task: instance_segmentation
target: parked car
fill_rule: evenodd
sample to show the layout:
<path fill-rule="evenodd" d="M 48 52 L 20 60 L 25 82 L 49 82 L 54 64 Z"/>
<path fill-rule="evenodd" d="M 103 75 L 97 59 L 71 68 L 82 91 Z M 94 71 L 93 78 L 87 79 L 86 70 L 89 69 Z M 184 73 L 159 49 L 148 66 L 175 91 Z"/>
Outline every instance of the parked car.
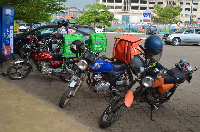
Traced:
<path fill-rule="evenodd" d="M 186 29 L 183 33 L 175 33 L 170 35 L 166 38 L 167 39 L 163 41 L 166 43 L 171 44 L 175 46 L 177 46 L 181 44 L 198 45 L 200 41 L 200 29 L 194 28 L 190 28 Z"/>
<path fill-rule="evenodd" d="M 90 35 L 90 33 L 95 33 L 95 31 L 93 27 L 86 25 L 73 25 L 72 28 L 75 28 L 77 33 L 79 33 L 83 34 L 86 46 L 87 46 L 89 37 Z"/>
<path fill-rule="evenodd" d="M 149 26 L 147 29 L 147 34 L 150 35 L 158 33 L 157 32 L 157 27 L 155 26 Z"/>
<path fill-rule="evenodd" d="M 19 23 L 18 26 L 18 31 L 21 32 L 26 32 L 30 30 L 30 24 L 26 23 Z"/>
<path fill-rule="evenodd" d="M 174 34 L 178 34 L 183 33 L 186 29 L 187 28 L 183 28 L 179 29 L 174 29 L 169 32 L 171 33 L 165 33 L 162 38 L 163 42 L 164 41 L 168 38 L 167 37 L 173 33 Z M 169 44 L 171 43 L 165 42 L 165 44 Z"/>

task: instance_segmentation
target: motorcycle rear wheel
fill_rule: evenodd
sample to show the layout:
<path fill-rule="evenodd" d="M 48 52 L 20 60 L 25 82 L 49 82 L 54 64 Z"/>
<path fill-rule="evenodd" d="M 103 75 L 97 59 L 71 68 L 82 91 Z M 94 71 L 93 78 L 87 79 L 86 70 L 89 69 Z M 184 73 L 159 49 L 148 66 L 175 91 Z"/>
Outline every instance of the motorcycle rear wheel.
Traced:
<path fill-rule="evenodd" d="M 64 108 L 64 107 L 69 101 L 71 97 L 70 95 L 69 95 L 72 89 L 72 88 L 68 86 L 65 90 L 65 91 L 63 95 L 60 100 L 59 106 L 60 108 Z"/>
<path fill-rule="evenodd" d="M 28 74 L 29 76 L 30 71 L 31 73 L 32 66 L 27 64 L 21 63 L 19 63 L 12 66 L 9 66 L 7 70 L 7 74 L 9 78 L 9 79 L 13 80 L 17 80 L 25 78 Z"/>
<path fill-rule="evenodd" d="M 114 99 L 106 109 L 103 113 L 100 119 L 100 120 L 99 124 L 101 128 L 105 128 L 109 127 L 114 123 L 119 120 L 119 119 L 123 114 L 123 113 L 126 109 L 127 108 L 124 103 L 124 99 Z"/>

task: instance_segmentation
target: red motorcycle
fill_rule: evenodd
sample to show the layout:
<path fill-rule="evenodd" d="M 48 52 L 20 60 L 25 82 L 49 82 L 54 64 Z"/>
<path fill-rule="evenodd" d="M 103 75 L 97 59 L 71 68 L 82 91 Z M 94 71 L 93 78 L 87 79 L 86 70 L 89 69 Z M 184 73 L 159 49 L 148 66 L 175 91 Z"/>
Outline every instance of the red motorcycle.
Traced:
<path fill-rule="evenodd" d="M 32 37 L 30 40 L 32 41 L 22 46 L 23 55 L 24 59 L 13 62 L 11 62 L 11 64 L 7 70 L 7 74 L 10 79 L 13 80 L 18 80 L 26 77 L 31 71 L 33 69 L 31 64 L 30 60 L 32 60 L 36 66 L 37 70 L 41 72 L 43 74 L 41 75 L 57 76 L 63 80 L 64 81 L 68 82 L 70 79 L 74 71 L 70 69 L 73 67 L 74 63 L 73 59 L 69 59 L 63 58 L 61 53 L 53 53 L 45 51 L 40 51 L 39 45 L 38 42 L 35 42 L 36 38 Z"/>

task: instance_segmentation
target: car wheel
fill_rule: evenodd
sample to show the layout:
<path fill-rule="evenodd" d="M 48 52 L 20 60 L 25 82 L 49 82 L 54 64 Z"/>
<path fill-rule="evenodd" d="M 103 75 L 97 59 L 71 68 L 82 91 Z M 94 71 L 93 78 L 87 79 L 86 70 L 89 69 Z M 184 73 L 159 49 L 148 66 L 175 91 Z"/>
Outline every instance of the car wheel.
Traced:
<path fill-rule="evenodd" d="M 180 39 L 178 38 L 173 38 L 172 41 L 172 45 L 176 46 L 180 45 Z"/>

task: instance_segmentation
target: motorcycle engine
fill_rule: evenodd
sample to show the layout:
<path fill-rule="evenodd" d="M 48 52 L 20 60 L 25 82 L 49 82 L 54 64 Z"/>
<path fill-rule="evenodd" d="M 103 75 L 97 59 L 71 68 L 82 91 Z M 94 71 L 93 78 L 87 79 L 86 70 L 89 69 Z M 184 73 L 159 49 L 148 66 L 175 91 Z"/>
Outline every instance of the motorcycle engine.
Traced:
<path fill-rule="evenodd" d="M 93 80 L 92 86 L 94 90 L 98 92 L 98 91 L 107 90 L 109 89 L 110 85 L 110 83 L 105 81 L 104 79 L 103 81 L 101 74 L 93 74 L 93 78 L 92 76 Z"/>
<path fill-rule="evenodd" d="M 41 73 L 44 75 L 48 75 L 52 74 L 52 68 L 50 68 L 50 63 L 48 62 L 43 61 L 39 63 L 39 66 L 41 70 Z"/>

